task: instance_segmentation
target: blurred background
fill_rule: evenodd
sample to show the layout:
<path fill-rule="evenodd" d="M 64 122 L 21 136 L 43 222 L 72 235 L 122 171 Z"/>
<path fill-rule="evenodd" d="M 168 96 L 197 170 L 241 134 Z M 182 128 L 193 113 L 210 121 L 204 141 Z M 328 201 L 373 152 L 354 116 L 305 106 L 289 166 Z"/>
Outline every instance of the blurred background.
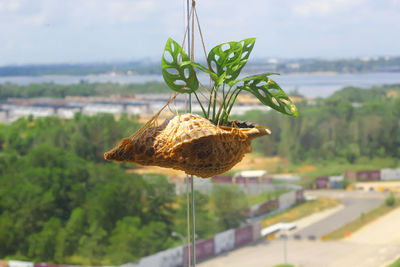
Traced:
<path fill-rule="evenodd" d="M 257 41 L 243 73 L 277 72 L 281 75 L 271 76 L 292 99 L 301 114 L 295 118 L 281 114 L 262 105 L 250 94 L 240 94 L 232 113 L 234 119 L 254 122 L 269 128 L 273 134 L 253 142 L 254 151 L 228 173 L 208 179 L 195 178 L 196 256 L 199 266 L 393 266 L 400 266 L 399 194 L 400 184 L 400 0 L 342 0 L 305 0 L 283 1 L 270 0 L 228 1 L 197 0 L 196 6 L 207 51 L 220 43 L 254 37 Z M 70 0 L 1 0 L 0 8 L 0 267 L 49 267 L 58 265 L 157 266 L 188 266 L 187 225 L 187 190 L 184 172 L 155 167 L 145 167 L 130 163 L 105 162 L 102 155 L 121 140 L 136 131 L 166 104 L 172 92 L 163 81 L 160 64 L 166 40 L 170 37 L 182 42 L 186 23 L 186 1 L 124 0 Z M 196 60 L 205 63 L 200 37 L 196 31 L 194 51 Z M 174 105 L 181 111 L 186 109 L 187 98 L 180 95 Z M 206 84 L 209 77 L 199 74 L 199 80 Z M 193 112 L 199 112 L 201 107 L 193 102 Z M 160 122 L 167 116 L 167 112 L 160 116 Z"/>

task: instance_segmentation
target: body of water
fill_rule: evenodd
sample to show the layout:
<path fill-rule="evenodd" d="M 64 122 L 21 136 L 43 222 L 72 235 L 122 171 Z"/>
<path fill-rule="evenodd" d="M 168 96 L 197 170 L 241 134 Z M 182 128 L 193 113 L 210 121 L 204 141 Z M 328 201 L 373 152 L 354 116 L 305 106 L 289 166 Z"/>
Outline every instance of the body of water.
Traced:
<path fill-rule="evenodd" d="M 359 74 L 284 74 L 271 76 L 271 78 L 277 82 L 286 93 L 296 89 L 302 94 L 308 97 L 326 97 L 332 94 L 336 91 L 347 86 L 353 86 L 367 88 L 373 86 L 379 86 L 385 84 L 400 84 L 400 73 L 363 73 Z M 153 81 L 163 82 L 163 78 L 159 75 L 146 75 L 124 76 L 98 75 L 90 75 L 88 76 L 33 76 L 5 77 L 0 77 L 0 84 L 8 82 L 21 85 L 26 85 L 32 83 L 41 83 L 72 84 L 83 81 L 91 83 L 98 82 L 108 82 L 124 84 L 133 83 L 143 83 Z M 206 75 L 199 75 L 199 79 L 205 84 L 208 84 Z"/>

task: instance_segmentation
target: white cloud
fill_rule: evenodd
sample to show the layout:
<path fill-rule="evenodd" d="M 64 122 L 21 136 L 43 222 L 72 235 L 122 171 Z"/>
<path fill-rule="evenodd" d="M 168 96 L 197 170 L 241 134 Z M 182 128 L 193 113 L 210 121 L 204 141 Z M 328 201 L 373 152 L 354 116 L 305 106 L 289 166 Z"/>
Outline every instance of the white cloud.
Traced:
<path fill-rule="evenodd" d="M 124 0 L 116 0 L 112 1 L 106 0 L 89 0 L 83 1 L 79 0 L 75 0 L 75 5 L 67 7 L 70 9 L 71 15 L 70 19 L 79 19 L 80 23 L 91 24 L 121 24 L 141 21 L 147 19 L 147 17 L 151 15 L 156 8 L 154 1 L 146 0 L 138 0 L 134 1 Z"/>
<path fill-rule="evenodd" d="M 0 20 L 6 21 L 12 21 L 17 25 L 27 25 L 29 26 L 49 24 L 62 25 L 66 24 L 71 25 L 87 26 L 123 24 L 141 21 L 148 19 L 157 8 L 156 4 L 156 0 L 72 0 L 65 1 L 47 0 L 37 0 L 33 1 L 27 0 L 0 0 Z"/>
<path fill-rule="evenodd" d="M 21 7 L 21 3 L 18 1 L 17 0 L 13 1 L 7 0 L 2 1 L 4 2 L 0 2 L 0 12 L 11 12 L 17 10 Z"/>
<path fill-rule="evenodd" d="M 362 5 L 361 4 L 366 1 L 360 0 L 305 0 L 298 3 L 294 4 L 292 11 L 295 15 L 307 17 L 312 16 L 322 16 L 329 15 L 340 12 L 345 11 L 355 8 Z"/>
<path fill-rule="evenodd" d="M 396 8 L 400 8 L 400 0 L 391 0 L 392 5 Z"/>
<path fill-rule="evenodd" d="M 182 40 L 184 29 L 184 0 L 0 0 L 0 46 L 7 48 L 0 51 L 0 65 L 10 62 L 35 62 L 48 61 L 100 61 L 104 58 L 141 58 L 151 56 L 159 56 L 166 39 L 170 36 L 177 40 Z M 341 56 L 353 55 L 353 53 L 374 54 L 400 53 L 397 45 L 400 41 L 398 33 L 400 29 L 399 16 L 400 0 L 379 1 L 373 0 L 251 0 L 243 1 L 221 0 L 197 0 L 197 9 L 207 49 L 224 41 L 239 40 L 248 37 L 257 37 L 257 43 L 254 53 L 260 56 L 280 56 L 284 57 L 329 55 L 333 51 Z M 200 43 L 195 55 L 202 56 Z M 194 38 L 199 42 L 199 35 Z"/>

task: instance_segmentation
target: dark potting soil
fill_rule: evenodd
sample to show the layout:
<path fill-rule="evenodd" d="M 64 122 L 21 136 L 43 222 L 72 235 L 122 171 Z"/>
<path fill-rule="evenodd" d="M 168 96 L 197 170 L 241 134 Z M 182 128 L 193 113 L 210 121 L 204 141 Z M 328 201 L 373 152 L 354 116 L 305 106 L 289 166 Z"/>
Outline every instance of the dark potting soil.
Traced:
<path fill-rule="evenodd" d="M 223 126 L 234 127 L 234 123 L 236 126 L 236 127 L 241 128 L 254 128 L 256 127 L 254 123 L 246 121 L 240 121 L 236 120 L 234 121 L 229 121 L 225 124 L 221 125 Z"/>

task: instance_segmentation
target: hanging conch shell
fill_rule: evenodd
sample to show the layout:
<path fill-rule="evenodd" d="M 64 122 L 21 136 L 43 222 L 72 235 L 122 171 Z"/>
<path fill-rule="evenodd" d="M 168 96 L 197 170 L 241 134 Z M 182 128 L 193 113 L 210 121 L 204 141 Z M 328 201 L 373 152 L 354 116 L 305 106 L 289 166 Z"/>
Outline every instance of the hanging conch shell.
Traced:
<path fill-rule="evenodd" d="M 251 152 L 251 141 L 255 138 L 270 134 L 269 130 L 263 127 L 247 128 L 241 128 L 221 126 L 216 126 L 208 120 L 198 115 L 192 114 L 181 114 L 168 119 L 161 125 L 146 129 L 139 135 L 123 139 L 118 146 L 104 155 L 105 160 L 126 161 L 135 162 L 142 165 L 152 165 L 182 170 L 191 175 L 195 175 L 202 178 L 211 177 L 223 173 L 229 170 L 236 164 L 241 161 L 245 153 Z"/>

